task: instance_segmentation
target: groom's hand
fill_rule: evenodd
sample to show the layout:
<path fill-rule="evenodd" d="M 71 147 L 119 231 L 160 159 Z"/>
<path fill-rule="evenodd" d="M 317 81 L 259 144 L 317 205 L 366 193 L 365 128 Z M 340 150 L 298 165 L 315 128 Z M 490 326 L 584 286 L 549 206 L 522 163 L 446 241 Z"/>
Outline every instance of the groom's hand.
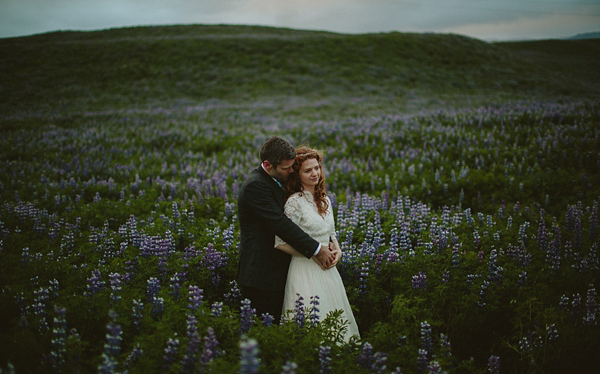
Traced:
<path fill-rule="evenodd" d="M 327 267 L 322 263 L 321 262 L 317 257 L 318 256 L 313 256 L 312 258 L 323 270 L 327 270 Z"/>
<path fill-rule="evenodd" d="M 320 250 L 315 257 L 321 265 L 321 267 L 325 269 L 329 268 L 331 264 L 333 259 L 335 258 L 328 245 L 321 245 L 321 249 Z"/>

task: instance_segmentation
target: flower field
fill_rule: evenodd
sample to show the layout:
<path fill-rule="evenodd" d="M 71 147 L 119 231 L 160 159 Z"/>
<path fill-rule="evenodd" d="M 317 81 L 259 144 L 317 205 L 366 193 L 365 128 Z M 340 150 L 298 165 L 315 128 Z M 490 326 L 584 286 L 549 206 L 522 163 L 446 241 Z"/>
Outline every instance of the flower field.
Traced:
<path fill-rule="evenodd" d="M 92 113 L 5 119 L 0 140 L 0 312 L 1 320 L 0 372 L 33 373 L 143 372 L 392 373 L 589 373 L 598 371 L 600 338 L 597 303 L 600 182 L 600 105 L 596 102 L 546 102 L 496 104 L 410 114 L 357 116 L 279 115 L 260 107 L 228 111 L 217 107 L 136 112 Z M 254 313 L 236 286 L 239 227 L 236 215 L 238 190 L 247 174 L 258 165 L 258 148 L 274 133 L 297 145 L 304 144 L 324 150 L 328 187 L 344 257 L 338 265 L 361 332 L 361 339 L 342 344 L 343 323 L 333 314 L 321 321 L 313 314 L 319 299 L 298 300 L 296 312 L 280 325 Z"/>

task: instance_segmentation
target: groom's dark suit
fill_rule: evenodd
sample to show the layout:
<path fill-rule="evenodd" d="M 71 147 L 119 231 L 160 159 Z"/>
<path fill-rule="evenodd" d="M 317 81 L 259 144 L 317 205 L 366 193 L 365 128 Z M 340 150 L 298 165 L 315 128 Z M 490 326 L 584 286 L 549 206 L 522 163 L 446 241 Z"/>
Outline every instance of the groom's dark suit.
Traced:
<path fill-rule="evenodd" d="M 305 256 L 311 259 L 319 244 L 289 219 L 284 213 L 284 191 L 260 165 L 256 170 L 252 171 L 241 187 L 238 198 L 238 213 L 241 231 L 241 236 L 238 280 L 244 296 L 244 288 L 263 291 L 280 297 L 282 301 L 291 256 L 279 250 L 274 248 L 275 234 L 281 238 Z M 267 307 L 260 305 L 260 297 L 252 300 L 252 307 L 256 308 L 259 315 L 266 311 L 278 320 L 281 312 L 273 306 Z"/>

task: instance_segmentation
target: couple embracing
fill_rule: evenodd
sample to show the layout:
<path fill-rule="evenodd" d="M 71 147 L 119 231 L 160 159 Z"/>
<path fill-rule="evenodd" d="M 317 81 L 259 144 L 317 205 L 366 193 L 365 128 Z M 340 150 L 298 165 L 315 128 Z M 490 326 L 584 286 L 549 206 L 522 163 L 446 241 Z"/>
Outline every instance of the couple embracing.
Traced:
<path fill-rule="evenodd" d="M 322 169 L 322 156 L 318 151 L 305 147 L 294 148 L 284 138 L 272 137 L 260 149 L 261 165 L 250 173 L 240 189 L 238 200 L 238 213 L 241 231 L 239 281 L 243 299 L 248 298 L 259 316 L 266 313 L 274 317 L 276 324 L 280 321 L 282 314 L 294 309 L 298 296 L 307 301 L 313 296 L 319 296 L 319 317 L 321 321 L 332 310 L 343 310 L 342 318 L 349 322 L 345 340 L 359 333 L 340 275 L 335 266 L 342 254 L 336 237 L 332 206 L 325 189 L 325 176 Z"/>

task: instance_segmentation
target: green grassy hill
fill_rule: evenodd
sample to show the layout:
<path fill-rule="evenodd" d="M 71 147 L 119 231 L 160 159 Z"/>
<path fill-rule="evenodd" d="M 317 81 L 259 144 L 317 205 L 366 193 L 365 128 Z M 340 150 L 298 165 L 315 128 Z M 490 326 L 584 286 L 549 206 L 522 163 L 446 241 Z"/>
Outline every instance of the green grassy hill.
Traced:
<path fill-rule="evenodd" d="M 596 96 L 600 93 L 599 74 L 600 40 L 511 43 L 488 43 L 459 35 L 394 33 L 353 35 L 251 26 L 168 26 L 129 28 L 90 32 L 60 32 L 0 40 L 0 111 L 5 115 L 42 111 L 83 111 L 171 105 L 211 101 L 248 102 L 282 97 L 325 98 L 387 98 L 398 101 L 420 98 L 440 98 L 458 95 L 477 96 L 507 96 L 513 98 L 581 96 Z"/>

